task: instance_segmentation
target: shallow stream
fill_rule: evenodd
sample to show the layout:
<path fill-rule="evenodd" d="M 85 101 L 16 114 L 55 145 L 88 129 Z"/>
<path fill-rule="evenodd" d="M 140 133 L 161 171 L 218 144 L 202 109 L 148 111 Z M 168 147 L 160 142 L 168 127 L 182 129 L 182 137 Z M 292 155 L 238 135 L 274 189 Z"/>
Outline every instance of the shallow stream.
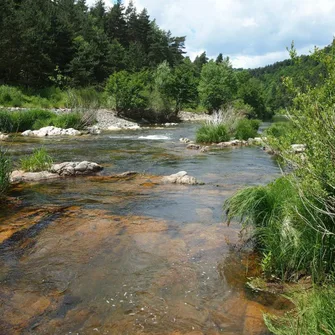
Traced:
<path fill-rule="evenodd" d="M 198 334 L 268 334 L 262 322 L 262 312 L 280 312 L 287 303 L 280 297 L 251 294 L 245 287 L 246 278 L 253 275 L 254 256 L 239 253 L 239 226 L 236 222 L 227 227 L 222 209 L 225 199 L 244 186 L 268 183 L 279 175 L 279 170 L 272 158 L 258 148 L 246 147 L 202 153 L 186 149 L 186 145 L 178 141 L 180 137 L 193 138 L 197 124 L 185 124 L 174 128 L 127 131 L 75 138 L 29 139 L 18 137 L 7 146 L 16 160 L 43 144 L 56 162 L 88 160 L 102 164 L 105 168 L 101 176 L 68 179 L 16 186 L 9 195 L 19 198 L 20 202 L 0 213 L 0 334 Z M 183 170 L 203 182 L 204 186 L 159 185 L 159 176 L 168 175 Z M 131 170 L 141 174 L 124 178 L 110 178 L 112 174 Z"/>

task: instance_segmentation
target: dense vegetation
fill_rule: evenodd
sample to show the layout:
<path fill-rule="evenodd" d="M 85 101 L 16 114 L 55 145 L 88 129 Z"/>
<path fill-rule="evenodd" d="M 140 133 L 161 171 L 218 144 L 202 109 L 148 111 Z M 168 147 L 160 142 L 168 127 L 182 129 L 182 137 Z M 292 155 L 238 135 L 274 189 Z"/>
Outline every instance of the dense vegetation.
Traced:
<path fill-rule="evenodd" d="M 172 118 L 181 109 L 194 109 L 211 112 L 239 98 L 249 106 L 248 116 L 264 119 L 270 116 L 272 111 L 268 109 L 262 96 L 261 81 L 252 77 L 248 71 L 234 71 L 228 59 L 220 54 L 215 61 L 210 61 L 204 52 L 192 61 L 184 55 L 185 36 L 175 37 L 168 31 L 163 31 L 149 15 L 146 9 L 138 12 L 131 1 L 127 7 L 119 0 L 109 9 L 102 0 L 98 0 L 92 8 L 87 7 L 85 0 L 19 0 L 4 0 L 0 5 L 0 86 L 0 106 L 20 106 L 45 108 L 54 107 L 72 107 L 74 101 L 69 101 L 75 89 L 91 87 L 88 91 L 96 91 L 94 99 L 100 105 L 115 109 L 122 115 L 153 121 Z"/>
<path fill-rule="evenodd" d="M 325 305 L 323 311 L 321 305 L 325 296 L 334 297 L 333 291 L 335 263 L 335 227 L 334 223 L 335 211 L 334 203 L 335 167 L 334 153 L 335 141 L 334 108 L 335 100 L 335 60 L 333 50 L 316 50 L 311 59 L 317 61 L 326 71 L 322 80 L 315 86 L 296 84 L 292 78 L 285 78 L 284 85 L 293 98 L 291 107 L 287 109 L 289 123 L 268 130 L 269 144 L 274 146 L 285 164 L 283 177 L 266 186 L 248 188 L 240 191 L 225 204 L 229 211 L 229 218 L 240 217 L 244 225 L 252 225 L 256 248 L 263 255 L 262 264 L 264 275 L 269 279 L 277 278 L 283 280 L 298 280 L 302 277 L 310 276 L 316 285 L 331 285 L 321 288 L 317 287 L 311 291 L 310 296 L 297 298 L 298 304 L 299 323 L 293 314 L 269 324 L 272 331 L 276 334 L 332 334 L 334 330 L 333 309 Z M 304 144 L 305 148 L 303 153 L 295 154 L 291 146 L 293 141 Z"/>
<path fill-rule="evenodd" d="M 53 112 L 46 110 L 32 109 L 25 111 L 7 111 L 5 108 L 0 111 L 0 132 L 22 132 L 29 129 L 36 130 L 48 126 L 53 126 L 61 128 L 72 128 L 80 130 L 90 125 L 94 121 L 94 117 L 90 114 L 88 115 L 77 112 L 73 112 L 59 115 Z"/>

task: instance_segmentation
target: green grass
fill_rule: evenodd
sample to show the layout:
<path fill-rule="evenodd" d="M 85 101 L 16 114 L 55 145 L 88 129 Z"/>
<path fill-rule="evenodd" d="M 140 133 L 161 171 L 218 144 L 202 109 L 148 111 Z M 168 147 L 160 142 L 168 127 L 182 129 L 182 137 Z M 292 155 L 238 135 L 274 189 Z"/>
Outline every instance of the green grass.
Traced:
<path fill-rule="evenodd" d="M 87 126 L 92 125 L 95 121 L 94 114 L 90 112 L 83 113 L 77 112 L 68 113 L 59 115 L 51 111 L 35 109 L 23 111 L 16 111 L 0 110 L 0 131 L 5 133 L 22 132 L 29 129 L 36 130 L 48 126 L 53 126 L 61 128 L 74 128 L 80 130 L 84 129 Z"/>
<path fill-rule="evenodd" d="M 12 168 L 12 163 L 10 158 L 7 153 L 4 149 L 0 148 L 0 198 L 4 197 L 8 190 L 10 185 L 10 175 Z"/>
<path fill-rule="evenodd" d="M 0 88 L 0 106 L 11 107 L 19 107 L 23 106 L 26 101 L 24 94 L 17 88 L 5 85 L 1 85 Z"/>
<path fill-rule="evenodd" d="M 240 140 L 248 140 L 249 138 L 253 138 L 257 136 L 258 134 L 257 132 L 259 128 L 261 121 L 257 120 L 242 119 L 237 122 L 237 123 L 235 131 L 235 138 L 236 138 Z"/>
<path fill-rule="evenodd" d="M 327 215 L 321 216 L 313 203 L 314 199 L 310 199 L 310 204 L 305 203 L 299 196 L 299 191 L 294 181 L 287 177 L 283 177 L 266 186 L 250 187 L 239 191 L 225 203 L 224 207 L 228 212 L 228 221 L 235 217 L 240 219 L 244 226 L 251 226 L 256 249 L 262 256 L 262 267 L 265 276 L 269 278 L 273 275 L 283 280 L 297 280 L 300 276 L 312 275 L 315 282 L 321 282 L 330 273 L 335 270 L 334 263 L 334 256 L 335 234 L 325 234 L 315 229 L 322 224 L 330 228 L 332 227 L 332 221 Z M 317 216 L 320 221 L 316 221 Z"/>
<path fill-rule="evenodd" d="M 196 137 L 196 142 L 201 143 L 218 143 L 222 142 L 227 141 L 230 139 L 226 126 L 222 124 L 214 125 L 210 124 L 206 124 L 197 130 Z"/>
<path fill-rule="evenodd" d="M 334 287 L 328 286 L 329 287 L 315 288 L 310 291 L 293 295 L 291 299 L 296 306 L 296 309 L 287 313 L 282 317 L 277 317 L 269 315 L 265 315 L 265 323 L 271 332 L 276 335 L 330 335 L 335 334 L 335 310 L 334 306 L 335 296 L 335 292 Z"/>
<path fill-rule="evenodd" d="M 33 153 L 29 156 L 21 159 L 20 163 L 22 171 L 23 170 L 29 172 L 34 172 L 45 171 L 49 169 L 53 163 L 52 157 L 48 154 L 45 148 L 37 148 L 39 149 L 34 149 Z"/>

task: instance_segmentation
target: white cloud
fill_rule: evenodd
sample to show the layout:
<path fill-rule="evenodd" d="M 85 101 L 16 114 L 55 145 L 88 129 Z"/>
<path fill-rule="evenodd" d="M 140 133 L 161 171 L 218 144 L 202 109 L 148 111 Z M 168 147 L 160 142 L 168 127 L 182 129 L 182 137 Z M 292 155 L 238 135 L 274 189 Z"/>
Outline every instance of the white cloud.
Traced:
<path fill-rule="evenodd" d="M 290 45 L 293 39 L 299 50 L 315 45 L 325 46 L 331 42 L 335 28 L 335 21 L 332 16 L 335 11 L 335 1 L 331 0 L 275 0 L 188 0 L 134 0 L 134 4 L 140 10 L 146 7 L 152 19 L 155 18 L 160 27 L 166 30 L 171 30 L 174 35 L 182 36 L 187 35 L 186 46 L 189 55 L 193 56 L 207 50 L 207 55 L 216 55 L 220 53 L 227 55 L 233 60 L 234 64 L 248 64 L 253 67 L 267 64 L 273 60 L 279 60 L 287 57 L 285 47 Z M 124 2 L 127 6 L 129 0 Z"/>

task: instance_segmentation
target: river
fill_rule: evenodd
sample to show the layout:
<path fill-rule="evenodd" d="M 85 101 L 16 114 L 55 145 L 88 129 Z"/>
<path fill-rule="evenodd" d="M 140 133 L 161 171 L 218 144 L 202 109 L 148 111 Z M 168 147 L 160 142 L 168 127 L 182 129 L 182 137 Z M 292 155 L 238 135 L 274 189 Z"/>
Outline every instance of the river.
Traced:
<path fill-rule="evenodd" d="M 126 131 L 74 138 L 32 139 L 17 137 L 7 146 L 16 161 L 36 147 L 44 146 L 53 157 L 55 162 L 82 160 L 94 161 L 105 166 L 101 176 L 74 178 L 15 186 L 10 195 L 21 200 L 0 213 L 0 306 L 0 334 L 187 334 L 191 335 L 238 334 L 268 334 L 262 322 L 262 311 L 277 313 L 286 306 L 282 298 L 249 293 L 245 286 L 246 279 L 254 274 L 254 256 L 240 251 L 240 225 L 236 222 L 227 227 L 222 209 L 225 199 L 242 187 L 268 183 L 279 175 L 279 168 L 271 157 L 256 147 L 235 148 L 203 153 L 186 149 L 184 144 L 179 142 L 180 137 L 193 138 L 198 125 L 190 123 L 173 128 Z M 183 170 L 206 184 L 201 186 L 163 185 L 158 183 L 159 177 Z M 124 178 L 110 178 L 112 174 L 134 170 L 141 174 Z"/>

